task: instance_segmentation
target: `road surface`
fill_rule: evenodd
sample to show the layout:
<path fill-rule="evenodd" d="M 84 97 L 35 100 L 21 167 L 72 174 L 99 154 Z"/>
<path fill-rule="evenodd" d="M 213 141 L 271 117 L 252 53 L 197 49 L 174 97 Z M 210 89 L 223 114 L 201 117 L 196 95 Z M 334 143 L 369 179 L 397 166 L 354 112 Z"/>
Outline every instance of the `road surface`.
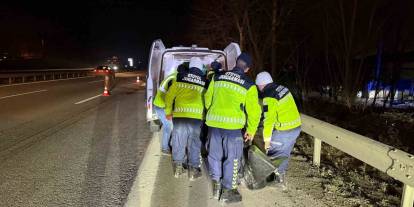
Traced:
<path fill-rule="evenodd" d="M 123 74 L 118 80 L 117 84 L 110 97 L 96 96 L 103 93 L 103 83 L 102 78 L 89 78 L 3 87 L 0 88 L 0 159 L 0 206 L 122 206 L 126 199 L 140 163 L 151 136 L 145 123 L 144 92 L 140 86 L 135 83 L 136 74 Z"/>

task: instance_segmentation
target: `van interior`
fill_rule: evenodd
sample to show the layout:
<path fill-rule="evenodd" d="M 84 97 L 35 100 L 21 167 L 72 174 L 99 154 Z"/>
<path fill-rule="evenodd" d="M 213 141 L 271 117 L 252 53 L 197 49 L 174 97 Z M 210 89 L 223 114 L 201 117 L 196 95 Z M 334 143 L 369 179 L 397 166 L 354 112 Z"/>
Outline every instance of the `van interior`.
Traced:
<path fill-rule="evenodd" d="M 202 60 L 204 67 L 209 68 L 211 63 L 211 62 L 216 61 L 220 62 L 224 67 L 225 71 L 227 68 L 225 62 L 226 60 L 225 55 L 219 52 L 213 52 L 209 51 L 203 52 L 198 51 L 196 52 L 171 51 L 166 51 L 163 56 L 161 66 L 161 72 L 159 78 L 159 82 L 160 82 L 166 77 L 175 71 L 180 64 L 189 64 L 191 58 L 194 57 L 198 57 Z"/>

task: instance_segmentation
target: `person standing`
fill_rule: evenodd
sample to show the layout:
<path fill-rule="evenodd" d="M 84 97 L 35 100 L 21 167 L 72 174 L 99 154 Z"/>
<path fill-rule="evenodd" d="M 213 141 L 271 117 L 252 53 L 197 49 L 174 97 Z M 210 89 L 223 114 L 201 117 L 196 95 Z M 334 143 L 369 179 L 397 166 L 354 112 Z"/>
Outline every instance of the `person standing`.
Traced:
<path fill-rule="evenodd" d="M 213 196 L 225 203 L 239 202 L 243 199 L 237 189 L 239 182 L 238 173 L 241 165 L 241 161 L 243 153 L 243 140 L 242 129 L 246 127 L 246 131 L 244 135 L 245 141 L 252 140 L 256 132 L 260 120 L 261 110 L 258 100 L 258 92 L 254 83 L 246 74 L 249 70 L 252 64 L 252 58 L 247 54 L 242 52 L 236 61 L 236 67 L 229 71 L 221 71 L 216 73 L 211 81 L 205 96 L 205 103 L 207 111 L 206 123 L 209 128 L 209 153 L 208 157 L 209 169 L 213 184 Z"/>
<path fill-rule="evenodd" d="M 162 153 L 165 155 L 171 155 L 170 145 L 170 139 L 173 127 L 173 125 L 172 121 L 167 119 L 165 113 L 165 95 L 174 80 L 176 79 L 177 73 L 183 73 L 186 71 L 186 67 L 182 64 L 178 66 L 177 71 L 174 72 L 165 78 L 161 83 L 157 91 L 154 101 L 153 100 L 154 109 L 163 126 L 163 133 L 161 147 Z"/>
<path fill-rule="evenodd" d="M 201 177 L 201 157 L 200 153 L 201 147 L 200 133 L 201 131 L 202 121 L 204 118 L 204 105 L 203 94 L 204 96 L 206 82 L 205 71 L 203 71 L 203 65 L 200 58 L 196 57 L 192 57 L 190 63 L 188 72 L 182 73 L 178 73 L 176 80 L 174 80 L 169 90 L 166 94 L 166 106 L 165 111 L 167 119 L 173 121 L 174 128 L 172 134 L 172 156 L 173 160 L 174 176 L 178 178 L 184 173 L 183 164 L 186 164 L 186 149 L 187 147 L 188 154 L 189 176 L 191 181 L 200 177 Z"/>
<path fill-rule="evenodd" d="M 263 105 L 264 119 L 263 123 L 264 127 L 263 132 L 263 137 L 267 154 L 271 159 L 286 158 L 280 165 L 275 173 L 276 175 L 274 182 L 280 185 L 283 190 L 287 190 L 286 173 L 291 152 L 298 137 L 301 131 L 301 118 L 293 97 L 288 88 L 274 83 L 270 74 L 264 71 L 258 74 L 256 78 L 256 84 L 262 94 L 263 100 Z"/>

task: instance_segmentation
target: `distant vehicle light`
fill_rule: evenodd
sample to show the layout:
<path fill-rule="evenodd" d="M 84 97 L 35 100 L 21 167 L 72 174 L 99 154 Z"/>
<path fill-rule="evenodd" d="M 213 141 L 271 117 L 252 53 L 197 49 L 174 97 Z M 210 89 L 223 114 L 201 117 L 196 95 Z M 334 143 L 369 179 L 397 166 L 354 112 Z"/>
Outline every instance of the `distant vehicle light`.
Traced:
<path fill-rule="evenodd" d="M 129 66 L 132 67 L 133 67 L 133 58 L 128 58 Z"/>
<path fill-rule="evenodd" d="M 118 66 L 114 66 L 113 68 L 114 70 L 118 70 Z"/>

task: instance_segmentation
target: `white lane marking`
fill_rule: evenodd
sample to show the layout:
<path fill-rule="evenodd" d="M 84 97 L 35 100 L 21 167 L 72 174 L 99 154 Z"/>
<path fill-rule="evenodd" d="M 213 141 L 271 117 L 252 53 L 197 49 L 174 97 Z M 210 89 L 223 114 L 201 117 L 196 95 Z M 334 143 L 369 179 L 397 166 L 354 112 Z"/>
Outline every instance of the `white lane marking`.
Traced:
<path fill-rule="evenodd" d="M 152 194 L 154 190 L 154 185 L 156 181 L 159 164 L 161 155 L 160 154 L 160 132 L 154 133 L 151 141 L 145 153 L 145 155 L 140 166 L 132 187 L 127 199 L 127 201 L 124 207 L 151 206 L 151 202 Z"/>
<path fill-rule="evenodd" d="M 26 95 L 31 94 L 43 92 L 48 91 L 45 89 L 42 90 L 34 91 L 23 93 L 16 94 L 2 97 L 0 97 L 0 101 L 2 99 L 10 98 L 18 96 Z"/>
<path fill-rule="evenodd" d="M 79 79 L 92 78 L 96 76 L 86 76 L 84 77 L 80 77 L 64 79 L 51 80 L 43 81 L 30 82 L 26 83 L 22 83 L 7 85 L 0 86 L 0 88 L 5 87 L 17 86 L 22 85 L 36 84 L 40 83 L 55 82 L 59 81 L 72 80 Z"/>
<path fill-rule="evenodd" d="M 87 83 L 89 83 L 102 82 L 104 81 L 102 80 L 98 80 L 96 81 L 91 81 Z"/>
<path fill-rule="evenodd" d="M 102 95 L 101 94 L 94 96 L 80 101 L 74 104 L 78 105 L 76 104 L 81 104 L 89 101 L 99 97 Z"/>

